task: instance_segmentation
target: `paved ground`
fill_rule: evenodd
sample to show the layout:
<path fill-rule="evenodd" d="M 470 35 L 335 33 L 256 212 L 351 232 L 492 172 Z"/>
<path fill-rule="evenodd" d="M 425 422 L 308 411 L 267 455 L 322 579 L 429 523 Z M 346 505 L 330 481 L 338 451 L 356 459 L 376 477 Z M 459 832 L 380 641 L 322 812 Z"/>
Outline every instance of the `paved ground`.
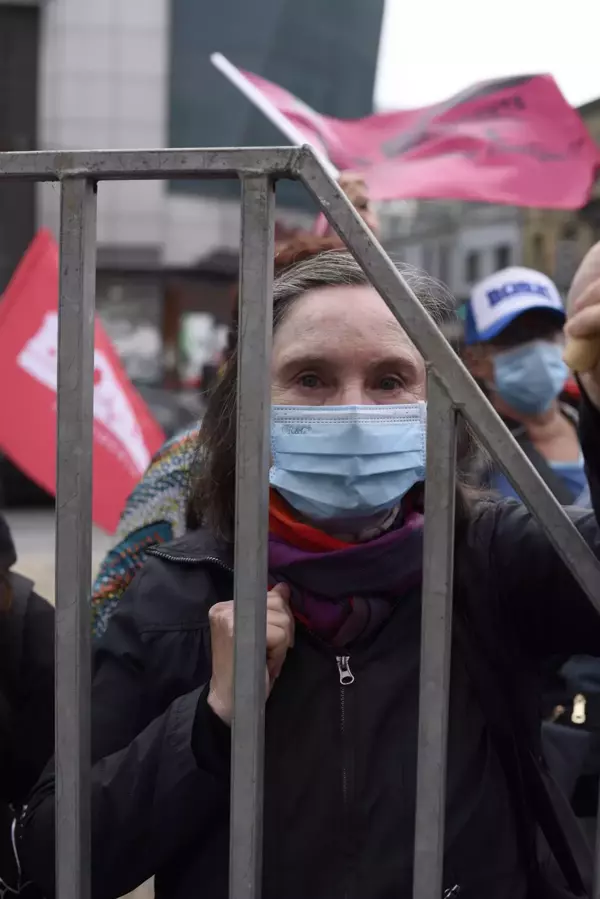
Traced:
<path fill-rule="evenodd" d="M 9 523 L 15 541 L 18 557 L 18 562 L 15 569 L 35 581 L 37 593 L 54 602 L 54 559 L 55 535 L 54 512 L 50 510 L 9 511 L 4 513 Z M 93 534 L 93 557 L 92 561 L 94 574 L 106 551 L 112 544 L 111 538 L 95 527 Z M 148 884 L 131 895 L 131 899 L 151 899 L 154 893 Z"/>
<path fill-rule="evenodd" d="M 18 561 L 15 569 L 36 581 L 36 588 L 40 594 L 53 601 L 54 597 L 54 565 L 55 533 L 54 514 L 53 510 L 39 510 L 9 511 L 4 513 L 9 523 L 17 549 Z M 113 541 L 101 529 L 93 528 L 93 566 L 94 572 Z"/>

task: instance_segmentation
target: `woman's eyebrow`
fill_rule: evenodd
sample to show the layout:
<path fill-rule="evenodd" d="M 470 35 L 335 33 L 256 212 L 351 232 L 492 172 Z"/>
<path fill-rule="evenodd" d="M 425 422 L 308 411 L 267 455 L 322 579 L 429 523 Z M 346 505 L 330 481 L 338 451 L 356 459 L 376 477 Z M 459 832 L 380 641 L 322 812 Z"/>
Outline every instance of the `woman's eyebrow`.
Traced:
<path fill-rule="evenodd" d="M 407 352 L 390 352 L 385 355 L 372 360 L 371 367 L 378 367 L 376 368 L 387 367 L 401 366 L 405 367 L 409 366 L 415 369 L 416 365 L 416 361 L 412 353 Z"/>
<path fill-rule="evenodd" d="M 302 352 L 296 353 L 290 352 L 279 360 L 278 368 L 284 372 L 294 369 L 310 368 L 319 369 L 329 368 L 336 365 L 336 357 L 331 355 L 331 350 L 327 353 Z M 405 371 L 415 372 L 418 366 L 410 353 L 392 353 L 373 359 L 369 364 L 369 369 L 374 370 L 401 368 Z"/>
<path fill-rule="evenodd" d="M 284 370 L 291 368 L 298 368 L 323 367 L 335 363 L 329 355 L 329 359 L 324 353 L 306 352 L 298 351 L 297 353 L 289 352 L 282 356 L 280 360 L 279 367 Z"/>

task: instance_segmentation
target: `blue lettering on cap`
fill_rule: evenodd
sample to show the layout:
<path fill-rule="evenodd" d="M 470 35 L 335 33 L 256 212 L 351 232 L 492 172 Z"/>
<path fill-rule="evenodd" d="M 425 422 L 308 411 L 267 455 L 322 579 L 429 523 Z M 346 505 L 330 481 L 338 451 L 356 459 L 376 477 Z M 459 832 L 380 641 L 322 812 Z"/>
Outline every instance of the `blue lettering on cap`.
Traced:
<path fill-rule="evenodd" d="M 500 302 L 516 294 L 530 294 L 536 296 L 540 296 L 552 302 L 552 298 L 549 289 L 545 286 L 539 283 L 523 282 L 511 282 L 493 290 L 488 291 L 486 295 L 491 306 L 494 306 Z"/>

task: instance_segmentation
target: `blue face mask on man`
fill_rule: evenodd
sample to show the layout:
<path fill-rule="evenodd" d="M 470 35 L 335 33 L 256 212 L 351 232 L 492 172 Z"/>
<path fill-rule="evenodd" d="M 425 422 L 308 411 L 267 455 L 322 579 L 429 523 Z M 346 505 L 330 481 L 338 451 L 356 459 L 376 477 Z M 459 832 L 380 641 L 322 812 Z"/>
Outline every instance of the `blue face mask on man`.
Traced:
<path fill-rule="evenodd" d="M 273 406 L 271 422 L 272 465 L 270 471 L 270 483 L 290 505 L 303 515 L 314 520 L 328 521 L 368 518 L 379 512 L 394 508 L 411 487 L 425 478 L 426 403 L 391 405 L 321 406 Z"/>
<path fill-rule="evenodd" d="M 523 414 L 534 414 L 547 411 L 564 387 L 568 376 L 568 369 L 562 357 L 562 347 L 558 344 L 540 340 L 498 353 L 494 358 L 494 385 L 498 394 L 512 409 Z"/>

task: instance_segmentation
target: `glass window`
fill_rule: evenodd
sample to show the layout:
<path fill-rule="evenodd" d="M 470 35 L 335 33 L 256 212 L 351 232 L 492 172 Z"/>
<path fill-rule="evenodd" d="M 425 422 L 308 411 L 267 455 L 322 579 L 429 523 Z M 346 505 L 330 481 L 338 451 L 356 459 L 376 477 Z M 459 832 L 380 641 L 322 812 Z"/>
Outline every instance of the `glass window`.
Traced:
<path fill-rule="evenodd" d="M 465 279 L 468 284 L 472 284 L 479 280 L 480 276 L 480 255 L 478 251 L 471 251 L 467 253 L 465 260 Z"/>
<path fill-rule="evenodd" d="M 495 248 L 494 255 L 494 260 L 495 270 L 501 270 L 510 266 L 512 262 L 512 248 L 508 245 L 500 245 Z"/>
<path fill-rule="evenodd" d="M 438 274 L 439 278 L 445 285 L 449 285 L 450 275 L 450 251 L 448 246 L 442 244 L 439 248 L 439 270 Z"/>

